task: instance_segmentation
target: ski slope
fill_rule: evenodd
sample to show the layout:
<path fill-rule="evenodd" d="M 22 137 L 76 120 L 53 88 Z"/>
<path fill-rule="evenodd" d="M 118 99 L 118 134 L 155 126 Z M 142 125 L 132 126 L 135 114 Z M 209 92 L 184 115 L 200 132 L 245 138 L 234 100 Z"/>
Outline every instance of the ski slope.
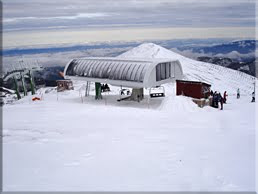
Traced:
<path fill-rule="evenodd" d="M 103 94 L 103 100 L 94 100 L 94 84 L 92 83 L 89 97 L 81 97 L 84 93 L 85 83 L 81 82 L 74 82 L 75 90 L 57 93 L 54 88 L 43 88 L 37 91 L 37 96 L 43 99 L 39 101 L 31 101 L 32 96 L 27 96 L 11 105 L 2 106 L 3 112 L 3 191 L 133 191 L 255 191 L 255 123 L 256 119 L 255 114 L 256 103 L 250 103 L 253 80 L 250 76 L 210 64 L 193 61 L 156 45 L 152 44 L 144 44 L 123 54 L 118 57 L 138 57 L 145 58 L 150 57 L 161 58 L 178 57 L 182 64 L 186 79 L 205 80 L 213 85 L 214 90 L 224 91 L 228 89 L 229 97 L 223 111 L 209 107 L 200 108 L 192 102 L 191 98 L 175 95 L 175 83 L 165 84 L 166 97 L 153 99 L 148 103 L 147 92 L 144 100 L 140 102 L 125 101 L 117 102 L 120 88 L 111 86 L 111 92 Z M 239 87 L 241 91 L 241 98 L 237 100 L 234 91 Z"/>

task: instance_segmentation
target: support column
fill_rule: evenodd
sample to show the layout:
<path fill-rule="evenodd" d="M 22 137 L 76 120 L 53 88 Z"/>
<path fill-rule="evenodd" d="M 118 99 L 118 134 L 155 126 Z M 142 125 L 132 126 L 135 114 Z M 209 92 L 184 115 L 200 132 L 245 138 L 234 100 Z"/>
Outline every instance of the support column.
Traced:
<path fill-rule="evenodd" d="M 21 80 L 24 94 L 24 96 L 27 96 L 27 90 L 24 79 L 24 75 L 21 73 Z"/>
<path fill-rule="evenodd" d="M 92 82 L 87 81 L 86 86 L 85 93 L 85 97 L 89 96 L 90 88 L 90 83 Z"/>
<path fill-rule="evenodd" d="M 131 98 L 130 96 L 131 100 L 140 102 L 144 97 L 144 92 L 143 88 L 133 88 L 132 91 Z"/>
<path fill-rule="evenodd" d="M 29 71 L 29 75 L 31 90 L 33 96 L 36 92 L 35 91 L 35 85 L 33 75 L 31 71 Z"/>
<path fill-rule="evenodd" d="M 21 96 L 19 92 L 19 88 L 17 80 L 15 76 L 13 78 L 15 86 L 15 89 L 18 101 L 20 98 L 21 100 Z"/>
<path fill-rule="evenodd" d="M 95 99 L 97 100 L 102 99 L 101 90 L 101 84 L 99 82 L 95 82 Z"/>

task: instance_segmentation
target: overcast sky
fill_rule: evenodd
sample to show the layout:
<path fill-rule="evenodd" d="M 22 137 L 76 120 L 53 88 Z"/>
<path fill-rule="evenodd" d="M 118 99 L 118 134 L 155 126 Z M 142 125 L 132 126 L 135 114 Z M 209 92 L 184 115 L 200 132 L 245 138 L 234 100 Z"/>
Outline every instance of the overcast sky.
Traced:
<path fill-rule="evenodd" d="M 203 28 L 222 27 L 226 28 L 231 27 L 244 28 L 242 27 L 255 28 L 255 0 L 3 0 L 3 25 L 5 33 L 11 32 L 52 30 L 65 29 L 71 30 L 82 29 L 101 29 L 132 28 L 166 28 L 170 27 L 183 28 Z"/>
<path fill-rule="evenodd" d="M 55 28 L 66 27 L 71 27 L 106 26 L 110 27 L 115 26 L 150 26 L 189 27 L 250 27 L 255 25 L 255 0 L 71 0 L 3 0 L 3 5 L 4 9 L 3 14 L 4 30 Z"/>

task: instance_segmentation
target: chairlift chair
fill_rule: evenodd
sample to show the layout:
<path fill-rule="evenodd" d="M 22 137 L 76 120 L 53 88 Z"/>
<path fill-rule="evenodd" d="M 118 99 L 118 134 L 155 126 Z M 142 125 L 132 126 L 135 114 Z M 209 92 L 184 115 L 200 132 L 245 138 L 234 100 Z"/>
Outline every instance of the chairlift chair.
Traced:
<path fill-rule="evenodd" d="M 131 94 L 130 90 L 128 89 L 121 89 L 120 91 L 120 95 L 127 95 L 127 96 Z"/>
<path fill-rule="evenodd" d="M 154 87 L 150 88 L 150 97 L 152 98 L 161 97 L 165 97 L 165 88 L 162 86 L 156 86 L 158 87 Z"/>

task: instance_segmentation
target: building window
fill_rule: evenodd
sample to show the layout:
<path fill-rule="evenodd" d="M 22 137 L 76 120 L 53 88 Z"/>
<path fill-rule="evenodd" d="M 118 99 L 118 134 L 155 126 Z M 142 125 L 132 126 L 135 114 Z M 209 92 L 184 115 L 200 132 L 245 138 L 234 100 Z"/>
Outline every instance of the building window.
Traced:
<path fill-rule="evenodd" d="M 66 73 L 67 75 L 71 76 L 75 75 L 75 69 L 77 65 L 77 64 L 76 60 L 73 60 L 69 65 L 67 70 Z"/>
<path fill-rule="evenodd" d="M 166 78 L 166 63 L 162 63 L 164 64 L 161 64 L 161 80 L 167 79 Z"/>
<path fill-rule="evenodd" d="M 170 78 L 171 76 L 171 72 L 170 63 L 166 63 L 166 78 Z"/>
<path fill-rule="evenodd" d="M 156 81 L 160 81 L 161 79 L 161 64 L 158 64 L 156 67 Z"/>
<path fill-rule="evenodd" d="M 171 78 L 171 63 L 161 63 L 157 65 L 156 68 L 156 81 L 159 81 Z"/>

